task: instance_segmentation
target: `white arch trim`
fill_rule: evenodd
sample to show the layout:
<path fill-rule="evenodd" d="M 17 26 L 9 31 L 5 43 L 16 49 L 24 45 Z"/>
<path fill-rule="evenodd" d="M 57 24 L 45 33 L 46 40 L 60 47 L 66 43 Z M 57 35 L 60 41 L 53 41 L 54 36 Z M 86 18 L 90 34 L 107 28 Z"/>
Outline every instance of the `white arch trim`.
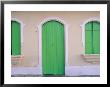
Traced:
<path fill-rule="evenodd" d="M 95 17 L 94 17 L 92 18 L 91 18 L 87 20 L 85 20 L 82 24 L 81 26 L 80 24 L 80 26 L 82 30 L 82 41 L 83 47 L 84 51 L 83 49 L 83 54 L 85 54 L 85 26 L 88 22 L 95 21 L 100 22 L 100 19 Z M 93 55 L 93 54 L 92 53 L 92 55 Z"/>
<path fill-rule="evenodd" d="M 39 25 L 38 27 L 39 31 L 38 29 L 39 33 L 39 63 L 38 68 L 39 66 L 40 72 L 39 72 L 42 76 L 42 25 L 46 22 L 51 20 L 55 20 L 63 24 L 64 25 L 64 29 L 65 35 L 64 33 L 65 37 L 64 35 L 65 39 L 65 72 L 66 70 L 66 66 L 67 68 L 69 64 L 68 63 L 68 29 L 67 31 L 68 27 L 67 23 L 63 20 L 61 19 L 63 18 L 53 17 L 48 17 L 50 18 L 45 18 Z M 65 73 L 66 75 L 66 72 Z"/>
<path fill-rule="evenodd" d="M 21 35 L 21 43 L 23 43 L 23 31 L 24 23 L 21 21 L 15 18 L 10 19 L 13 21 L 19 22 L 17 23 L 20 23 Z"/>

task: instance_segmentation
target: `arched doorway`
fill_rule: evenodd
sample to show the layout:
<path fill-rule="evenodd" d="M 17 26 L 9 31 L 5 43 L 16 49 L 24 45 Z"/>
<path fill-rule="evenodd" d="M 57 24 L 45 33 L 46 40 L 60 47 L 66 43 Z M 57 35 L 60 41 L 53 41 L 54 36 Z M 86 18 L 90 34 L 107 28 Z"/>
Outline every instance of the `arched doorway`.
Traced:
<path fill-rule="evenodd" d="M 43 75 L 64 75 L 65 73 L 65 45 L 64 41 L 65 43 L 64 39 L 65 41 L 64 34 L 64 25 L 58 21 L 54 20 L 52 20 L 45 22 L 42 26 L 42 71 Z"/>

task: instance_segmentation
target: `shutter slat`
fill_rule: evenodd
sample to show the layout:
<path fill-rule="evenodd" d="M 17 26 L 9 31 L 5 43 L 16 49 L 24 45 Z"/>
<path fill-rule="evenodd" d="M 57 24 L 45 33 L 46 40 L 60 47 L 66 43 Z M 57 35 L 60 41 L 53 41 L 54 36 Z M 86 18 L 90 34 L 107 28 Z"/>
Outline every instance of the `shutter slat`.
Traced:
<path fill-rule="evenodd" d="M 91 24 L 90 22 L 86 24 L 85 29 L 85 54 L 92 54 L 92 22 Z"/>
<path fill-rule="evenodd" d="M 100 52 L 100 24 L 97 22 L 93 22 L 93 44 L 94 54 L 99 54 Z"/>

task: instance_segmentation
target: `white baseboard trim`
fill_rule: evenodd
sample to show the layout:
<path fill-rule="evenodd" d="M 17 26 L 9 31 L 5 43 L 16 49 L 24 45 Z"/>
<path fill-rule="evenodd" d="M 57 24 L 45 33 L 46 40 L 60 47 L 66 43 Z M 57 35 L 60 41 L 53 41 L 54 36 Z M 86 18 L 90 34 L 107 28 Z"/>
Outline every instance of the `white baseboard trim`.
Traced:
<path fill-rule="evenodd" d="M 94 66 L 96 65 L 92 66 L 70 66 L 65 68 L 65 75 L 68 76 L 75 76 L 88 75 L 100 75 L 100 66 L 98 65 Z"/>
<path fill-rule="evenodd" d="M 15 67 L 17 68 L 13 67 L 11 70 L 11 75 L 42 75 L 42 72 L 40 71 L 42 71 L 40 67 L 34 67 L 36 68 L 32 67 Z"/>
<path fill-rule="evenodd" d="M 65 68 L 65 76 L 75 76 L 88 75 L 100 75 L 100 66 L 98 65 L 94 65 L 92 66 L 69 66 Z M 36 68 L 30 67 L 25 68 L 27 67 L 15 67 L 17 68 L 12 68 L 11 73 L 13 75 L 21 75 L 19 74 L 24 75 L 42 75 L 42 71 L 40 67 L 34 67 Z"/>

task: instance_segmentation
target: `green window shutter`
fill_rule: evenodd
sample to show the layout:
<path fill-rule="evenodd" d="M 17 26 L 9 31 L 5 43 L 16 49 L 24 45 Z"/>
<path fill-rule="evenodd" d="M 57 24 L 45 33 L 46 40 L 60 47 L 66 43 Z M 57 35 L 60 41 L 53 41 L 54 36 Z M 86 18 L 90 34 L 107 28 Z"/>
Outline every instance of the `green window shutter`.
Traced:
<path fill-rule="evenodd" d="M 92 22 L 88 22 L 85 27 L 85 30 L 88 31 L 92 31 Z"/>
<path fill-rule="evenodd" d="M 92 46 L 92 23 L 90 22 L 86 24 L 85 27 L 85 54 L 92 54 L 93 49 Z"/>
<path fill-rule="evenodd" d="M 99 54 L 100 52 L 100 23 L 95 21 L 92 21 L 88 23 L 85 25 L 85 53 L 88 54 Z"/>
<path fill-rule="evenodd" d="M 96 54 L 100 54 L 100 23 L 98 22 L 93 22 L 93 53 Z"/>
<path fill-rule="evenodd" d="M 20 31 L 21 33 L 20 28 L 20 24 L 19 23 L 15 21 L 11 21 L 11 55 L 21 55 L 21 38 Z"/>

